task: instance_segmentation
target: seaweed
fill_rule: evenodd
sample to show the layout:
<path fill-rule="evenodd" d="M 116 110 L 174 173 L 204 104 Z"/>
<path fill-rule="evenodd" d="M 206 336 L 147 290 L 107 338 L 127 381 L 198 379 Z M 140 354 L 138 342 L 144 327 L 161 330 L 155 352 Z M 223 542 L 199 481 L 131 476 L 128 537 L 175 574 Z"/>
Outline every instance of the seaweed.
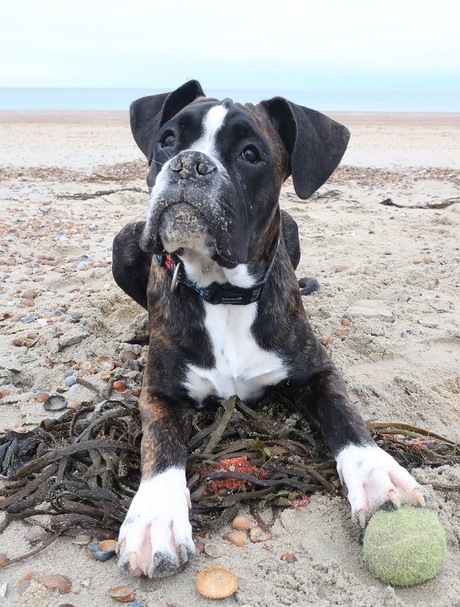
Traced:
<path fill-rule="evenodd" d="M 0 509 L 4 511 L 0 533 L 14 520 L 25 519 L 31 522 L 39 515 L 48 515 L 46 529 L 52 533 L 52 538 L 65 534 L 87 533 L 100 539 L 116 537 L 140 481 L 140 454 L 141 426 L 136 397 L 121 400 L 109 399 L 76 411 L 67 411 L 57 419 L 45 419 L 35 428 L 26 432 L 8 431 L 0 437 L 0 471 L 4 479 L 0 487 Z M 228 401 L 221 401 L 217 410 L 200 412 L 195 415 L 189 446 L 187 478 L 192 500 L 191 521 L 196 530 L 218 527 L 233 517 L 242 504 L 249 504 L 253 510 L 294 506 L 307 503 L 313 493 L 341 494 L 342 490 L 332 456 L 320 435 L 312 431 L 307 421 L 285 401 L 266 401 L 256 410 L 232 396 Z M 439 435 L 403 423 L 370 423 L 369 427 L 377 443 L 406 468 L 460 463 L 460 452 L 457 444 Z"/>

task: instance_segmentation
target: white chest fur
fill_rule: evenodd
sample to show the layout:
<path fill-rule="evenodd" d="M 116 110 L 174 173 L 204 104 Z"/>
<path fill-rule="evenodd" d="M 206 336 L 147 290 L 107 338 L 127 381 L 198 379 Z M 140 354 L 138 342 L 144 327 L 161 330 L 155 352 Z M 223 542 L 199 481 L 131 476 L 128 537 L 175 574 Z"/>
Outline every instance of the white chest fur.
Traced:
<path fill-rule="evenodd" d="M 211 394 L 225 399 L 235 394 L 242 399 L 256 398 L 260 395 L 264 387 L 277 384 L 288 376 L 286 369 L 281 358 L 275 353 L 262 349 L 256 342 L 250 330 L 256 317 L 258 304 L 254 303 L 241 306 L 204 304 L 206 311 L 205 325 L 212 343 L 216 365 L 210 369 L 190 365 L 186 376 L 185 385 L 192 397 L 200 403 Z"/>

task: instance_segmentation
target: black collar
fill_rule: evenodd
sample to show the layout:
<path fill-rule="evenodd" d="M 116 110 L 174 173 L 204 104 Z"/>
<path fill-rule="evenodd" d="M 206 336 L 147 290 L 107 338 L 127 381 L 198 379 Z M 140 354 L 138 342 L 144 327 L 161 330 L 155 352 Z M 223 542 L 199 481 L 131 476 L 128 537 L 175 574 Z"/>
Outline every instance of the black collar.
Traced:
<path fill-rule="evenodd" d="M 182 260 L 175 254 L 164 253 L 156 256 L 156 258 L 161 267 L 165 267 L 168 272 L 172 277 L 171 286 L 171 292 L 174 292 L 178 284 L 182 284 L 194 291 L 208 303 L 217 304 L 246 305 L 257 301 L 263 288 L 269 277 L 277 254 L 279 239 L 276 243 L 274 253 L 263 278 L 259 281 L 249 288 L 243 288 L 237 287 L 229 283 L 220 284 L 216 282 L 211 283 L 208 287 L 203 288 L 198 286 L 186 276 Z"/>

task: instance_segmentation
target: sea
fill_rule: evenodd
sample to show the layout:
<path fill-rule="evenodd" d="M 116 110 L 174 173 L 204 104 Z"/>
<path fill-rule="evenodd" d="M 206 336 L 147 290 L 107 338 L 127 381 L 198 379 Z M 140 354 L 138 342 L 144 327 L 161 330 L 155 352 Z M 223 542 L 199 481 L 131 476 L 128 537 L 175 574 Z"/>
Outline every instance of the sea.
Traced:
<path fill-rule="evenodd" d="M 212 90 L 206 91 L 207 96 L 220 99 L 228 97 L 237 102 L 249 102 L 253 103 L 279 95 L 301 105 L 322 111 L 343 112 L 414 112 L 418 113 L 433 112 L 460 113 L 460 91 L 371 90 L 259 90 L 255 89 L 245 90 Z M 126 111 L 132 101 L 142 96 L 165 92 L 164 90 L 133 88 L 0 88 L 0 110 L 33 111 Z"/>

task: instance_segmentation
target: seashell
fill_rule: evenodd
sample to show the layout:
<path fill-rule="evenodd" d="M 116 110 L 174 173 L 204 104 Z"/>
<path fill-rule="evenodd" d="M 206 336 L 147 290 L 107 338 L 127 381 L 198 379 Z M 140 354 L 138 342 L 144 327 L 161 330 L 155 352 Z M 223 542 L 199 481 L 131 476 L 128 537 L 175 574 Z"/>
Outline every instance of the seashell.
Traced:
<path fill-rule="evenodd" d="M 217 558 L 221 557 L 224 553 L 224 551 L 223 547 L 217 544 L 211 543 L 209 543 L 204 545 L 204 553 L 208 556 L 212 558 Z"/>
<path fill-rule="evenodd" d="M 285 553 L 280 557 L 281 559 L 282 560 L 289 563 L 292 563 L 297 561 L 297 558 L 294 554 L 290 553 Z"/>
<path fill-rule="evenodd" d="M 203 542 L 199 541 L 195 541 L 195 546 L 197 553 L 202 554 L 204 554 L 205 545 Z"/>
<path fill-rule="evenodd" d="M 263 542 L 272 539 L 272 532 L 269 530 L 265 530 L 260 527 L 255 527 L 250 530 L 249 536 L 250 541 L 254 543 Z"/>
<path fill-rule="evenodd" d="M 117 543 L 116 540 L 104 540 L 100 542 L 90 542 L 87 546 L 87 550 L 90 556 L 95 559 L 102 562 L 108 560 L 114 556 L 115 556 Z"/>
<path fill-rule="evenodd" d="M 241 548 L 245 545 L 247 539 L 247 535 L 245 531 L 239 530 L 236 530 L 229 532 L 222 536 L 223 539 Z"/>
<path fill-rule="evenodd" d="M 25 538 L 31 544 L 35 544 L 43 540 L 47 536 L 47 532 L 40 525 L 34 525 L 28 528 Z"/>
<path fill-rule="evenodd" d="M 138 397 L 140 396 L 142 391 L 141 388 L 137 387 L 133 387 L 135 388 L 132 388 L 132 395 L 136 397 Z"/>
<path fill-rule="evenodd" d="M 0 553 L 0 568 L 7 564 L 10 560 L 5 553 Z"/>
<path fill-rule="evenodd" d="M 251 528 L 253 524 L 252 520 L 248 516 L 244 515 L 238 515 L 233 519 L 232 524 L 232 528 L 238 530 L 242 531 L 246 531 L 250 529 Z"/>
<path fill-rule="evenodd" d="M 37 402 L 42 403 L 48 399 L 50 395 L 46 392 L 41 392 L 37 393 L 34 399 Z"/>
<path fill-rule="evenodd" d="M 148 606 L 144 603 L 142 603 L 135 601 L 136 602 L 131 602 L 126 606 L 129 607 L 146 607 Z"/>
<path fill-rule="evenodd" d="M 62 594 L 68 594 L 71 590 L 72 584 L 70 579 L 66 576 L 58 574 L 49 574 L 47 575 L 41 575 L 33 577 L 35 580 L 49 589 L 56 589 Z"/>
<path fill-rule="evenodd" d="M 52 394 L 44 401 L 43 405 L 46 411 L 59 411 L 65 409 L 67 406 L 67 399 L 60 394 Z"/>
<path fill-rule="evenodd" d="M 132 361 L 137 360 L 138 356 L 136 353 L 130 350 L 123 350 L 120 355 L 120 361 L 123 363 L 130 362 L 134 362 Z"/>
<path fill-rule="evenodd" d="M 76 370 L 90 370 L 92 367 L 92 362 L 88 360 L 84 359 L 83 360 L 77 361 L 74 366 Z"/>
<path fill-rule="evenodd" d="M 96 357 L 95 362 L 98 367 L 102 369 L 109 370 L 111 370 L 115 367 L 114 362 L 112 358 L 107 355 L 100 355 Z"/>
<path fill-rule="evenodd" d="M 220 565 L 215 565 L 201 571 L 197 576 L 196 585 L 198 592 L 207 598 L 214 599 L 220 599 L 228 597 L 235 593 L 238 588 L 238 579 L 232 571 Z"/>
<path fill-rule="evenodd" d="M 122 603 L 128 603 L 134 601 L 135 597 L 133 589 L 131 587 L 122 585 L 123 586 L 118 586 L 113 588 L 108 591 L 109 596 L 115 600 Z"/>
<path fill-rule="evenodd" d="M 127 387 L 125 383 L 119 380 L 115 380 L 112 385 L 113 389 L 114 389 L 119 392 L 123 392 L 127 390 Z"/>
<path fill-rule="evenodd" d="M 72 541 L 72 543 L 83 546 L 88 544 L 92 541 L 92 536 L 84 534 L 78 534 Z"/>

